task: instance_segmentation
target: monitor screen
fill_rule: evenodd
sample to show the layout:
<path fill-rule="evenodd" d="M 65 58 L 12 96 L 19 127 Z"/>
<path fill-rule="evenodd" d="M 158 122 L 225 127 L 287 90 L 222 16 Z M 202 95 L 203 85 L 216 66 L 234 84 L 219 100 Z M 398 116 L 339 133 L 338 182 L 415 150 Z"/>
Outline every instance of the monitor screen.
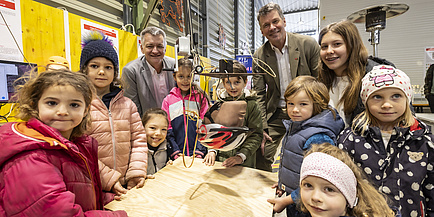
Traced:
<path fill-rule="evenodd" d="M 0 103 L 11 102 L 12 97 L 15 93 L 14 85 L 14 81 L 22 76 L 28 71 L 30 71 L 34 66 L 35 68 L 36 64 L 20 62 L 14 62 L 10 61 L 0 60 Z"/>

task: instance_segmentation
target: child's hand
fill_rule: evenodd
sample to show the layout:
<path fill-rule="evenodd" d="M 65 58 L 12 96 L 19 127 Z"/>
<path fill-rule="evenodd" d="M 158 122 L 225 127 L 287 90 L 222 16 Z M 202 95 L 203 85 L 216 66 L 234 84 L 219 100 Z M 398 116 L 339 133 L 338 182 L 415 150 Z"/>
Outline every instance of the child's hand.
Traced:
<path fill-rule="evenodd" d="M 111 192 L 115 193 L 114 199 L 116 200 L 120 200 L 122 194 L 126 194 L 127 193 L 127 189 L 123 188 L 119 181 L 117 182 L 113 185 Z"/>
<path fill-rule="evenodd" d="M 168 160 L 168 163 L 167 161 L 166 166 L 169 165 L 173 165 L 173 161 L 172 160 Z"/>
<path fill-rule="evenodd" d="M 201 159 L 203 157 L 201 155 L 197 154 L 195 154 L 195 157 Z"/>
<path fill-rule="evenodd" d="M 128 181 L 127 186 L 128 190 L 132 189 L 133 187 L 140 188 L 144 186 L 145 182 L 145 177 L 135 177 L 133 178 L 132 178 Z"/>
<path fill-rule="evenodd" d="M 180 153 L 174 156 L 174 160 L 175 160 L 179 157 L 184 156 L 182 155 L 184 154 Z"/>
<path fill-rule="evenodd" d="M 210 151 L 205 157 L 203 163 L 205 163 L 206 166 L 213 166 L 215 163 L 216 156 L 216 152 L 214 151 Z"/>
<path fill-rule="evenodd" d="M 287 206 L 293 203 L 292 198 L 289 196 L 286 197 L 282 197 L 278 198 L 267 199 L 267 203 L 268 202 L 272 204 L 273 204 L 273 211 L 279 213 L 283 211 Z"/>
<path fill-rule="evenodd" d="M 241 156 L 237 155 L 232 157 L 231 157 L 225 160 L 222 164 L 222 166 L 229 167 L 230 167 L 234 166 L 238 164 L 242 164 L 243 162 L 243 158 L 242 160 Z"/>
<path fill-rule="evenodd" d="M 273 184 L 271 188 L 274 189 L 275 188 L 276 189 L 276 193 L 274 193 L 280 197 L 283 195 L 284 191 L 278 187 L 278 183 L 274 183 L 276 184 Z"/>

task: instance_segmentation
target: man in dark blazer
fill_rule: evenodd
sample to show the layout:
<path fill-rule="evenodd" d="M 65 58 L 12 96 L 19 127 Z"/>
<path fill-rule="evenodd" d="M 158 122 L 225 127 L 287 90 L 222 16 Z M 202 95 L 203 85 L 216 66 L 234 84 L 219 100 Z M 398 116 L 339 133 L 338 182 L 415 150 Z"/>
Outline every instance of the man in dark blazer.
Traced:
<path fill-rule="evenodd" d="M 169 68 L 173 69 L 175 65 L 175 61 L 173 58 L 165 56 L 167 43 L 165 32 L 159 28 L 155 27 L 146 27 L 141 33 L 141 50 L 144 55 L 130 62 L 123 68 L 122 75 L 122 79 L 125 83 L 124 88 L 124 95 L 132 100 L 136 104 L 140 116 L 143 116 L 146 110 L 156 107 L 161 108 L 164 97 L 167 96 L 171 89 L 176 85 L 171 71 L 163 71 L 164 68 Z"/>
<path fill-rule="evenodd" d="M 302 75 L 311 75 L 316 77 L 318 73 L 319 55 L 320 47 L 313 37 L 291 33 L 285 31 L 286 22 L 279 4 L 269 3 L 261 8 L 257 16 L 262 34 L 268 39 L 254 54 L 253 66 L 254 73 L 267 73 L 264 75 L 253 75 L 253 88 L 257 93 L 258 97 L 257 100 L 262 116 L 264 132 L 264 138 L 260 149 L 258 149 L 256 166 L 259 169 L 270 171 L 278 145 L 285 133 L 285 128 L 281 119 L 289 119 L 285 109 L 286 105 L 283 94 L 290 81 L 297 76 Z"/>

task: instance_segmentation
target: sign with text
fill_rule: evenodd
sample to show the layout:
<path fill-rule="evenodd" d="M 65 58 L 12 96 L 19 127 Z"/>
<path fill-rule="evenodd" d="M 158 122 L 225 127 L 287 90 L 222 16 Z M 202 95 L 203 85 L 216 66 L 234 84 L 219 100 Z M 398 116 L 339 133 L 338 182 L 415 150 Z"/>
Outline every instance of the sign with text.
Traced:
<path fill-rule="evenodd" d="M 112 40 L 113 45 L 119 56 L 119 39 L 118 30 L 107 27 L 93 22 L 82 19 L 81 20 L 81 32 L 82 36 L 88 34 L 88 32 L 95 30 L 98 31 L 102 32 L 105 35 L 111 40 Z"/>
<path fill-rule="evenodd" d="M 23 57 L 19 49 L 23 47 L 22 38 L 21 17 L 20 4 L 20 0 L 0 0 L 0 11 L 5 20 L 0 19 L 0 32 L 2 33 L 0 36 L 0 59 L 10 61 L 23 61 Z"/>
<path fill-rule="evenodd" d="M 246 68 L 247 69 L 247 73 L 252 73 L 252 63 L 253 61 L 252 56 L 248 55 L 237 55 L 236 58 L 236 60 L 243 64 Z"/>

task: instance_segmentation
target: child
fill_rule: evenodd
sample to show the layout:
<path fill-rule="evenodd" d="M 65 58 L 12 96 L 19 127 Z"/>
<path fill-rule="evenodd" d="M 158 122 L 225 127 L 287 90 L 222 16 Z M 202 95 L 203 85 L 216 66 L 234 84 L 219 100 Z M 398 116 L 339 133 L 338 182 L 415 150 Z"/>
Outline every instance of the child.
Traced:
<path fill-rule="evenodd" d="M 119 81 L 118 82 L 119 67 L 117 54 L 108 38 L 101 33 L 97 32 L 93 32 L 84 38 L 82 43 L 83 47 L 80 60 L 80 71 L 88 76 L 95 87 L 97 93 L 95 97 L 92 101 L 91 110 L 92 123 L 89 135 L 95 138 L 99 143 L 98 152 L 99 166 L 103 189 L 105 191 L 113 191 L 118 196 L 127 192 L 123 185 L 129 189 L 136 186 L 138 188 L 143 186 L 145 181 L 147 166 L 147 149 L 145 132 L 136 105 L 128 98 L 123 96 L 123 90 L 118 87 Z"/>
<path fill-rule="evenodd" d="M 289 83 L 284 95 L 286 102 L 286 107 L 287 113 L 291 120 L 283 120 L 284 124 L 287 130 L 282 142 L 281 159 L 279 170 L 279 179 L 277 193 L 280 195 L 282 191 L 286 192 L 286 197 L 267 200 L 274 205 L 274 211 L 281 212 L 286 206 L 288 216 L 292 216 L 293 213 L 297 213 L 296 207 L 294 203 L 299 195 L 299 187 L 300 169 L 303 158 L 303 153 L 311 147 L 311 144 L 317 144 L 327 142 L 334 144 L 337 136 L 344 127 L 344 123 L 342 119 L 335 110 L 328 105 L 330 99 L 326 86 L 315 78 L 311 76 L 298 76 Z"/>
<path fill-rule="evenodd" d="M 319 145 L 312 145 L 312 147 L 306 154 L 303 160 L 300 173 L 300 194 L 301 199 L 297 202 L 299 207 L 303 212 L 307 212 L 312 216 L 328 216 L 332 217 L 345 216 L 365 217 L 366 216 L 391 217 L 395 216 L 394 212 L 388 206 L 385 197 L 376 190 L 369 182 L 366 178 L 362 170 L 354 163 L 349 155 L 340 149 L 328 143 L 324 143 Z"/>
<path fill-rule="evenodd" d="M 346 150 L 354 160 L 372 180 L 373 184 L 393 201 L 393 205 L 399 207 L 403 216 L 434 216 L 434 192 L 433 187 L 434 181 L 433 164 L 434 160 L 433 137 L 428 126 L 418 120 L 412 115 L 409 105 L 412 96 L 412 92 L 410 80 L 405 73 L 390 66 L 380 65 L 374 67 L 362 80 L 361 99 L 367 109 L 356 118 L 351 128 L 345 129 L 340 135 L 337 143 L 340 148 Z"/>
<path fill-rule="evenodd" d="M 244 119 L 244 125 L 251 129 L 254 129 L 253 133 L 249 135 L 240 146 L 230 151 L 223 151 L 209 150 L 209 151 L 204 160 L 205 164 L 210 166 L 214 165 L 216 159 L 223 162 L 222 165 L 227 167 L 231 167 L 237 165 L 241 165 L 253 168 L 256 168 L 256 151 L 260 146 L 262 138 L 262 121 L 260 112 L 256 100 L 256 94 L 245 89 L 247 82 L 247 71 L 243 64 L 237 61 L 233 61 L 233 73 L 242 73 L 246 75 L 231 76 L 227 78 L 222 78 L 225 90 L 224 92 L 218 93 L 220 98 L 223 102 L 236 100 L 245 101 L 247 104 L 246 113 Z M 219 106 L 218 102 L 213 106 Z"/>
<path fill-rule="evenodd" d="M 97 153 L 97 141 L 91 137 L 83 134 L 87 129 L 90 122 L 90 116 L 89 112 L 94 88 L 86 76 L 63 69 L 61 70 L 52 70 L 39 74 L 36 78 L 32 78 L 19 88 L 17 94 L 20 107 L 18 117 L 27 122 L 15 123 L 7 123 L 0 128 L 0 141 L 2 148 L 0 159 L 0 193 L 0 216 L 97 216 L 126 216 L 125 211 L 103 211 L 104 200 L 98 168 Z"/>
<path fill-rule="evenodd" d="M 145 127 L 145 132 L 147 136 L 148 154 L 148 162 L 147 174 L 151 175 L 155 173 L 164 167 L 168 161 L 167 148 L 167 143 L 166 139 L 169 122 L 167 118 L 167 113 L 163 110 L 159 108 L 152 108 L 147 110 L 143 116 L 142 119 L 143 126 Z"/>
<path fill-rule="evenodd" d="M 197 141 L 197 124 L 199 119 L 203 119 L 205 113 L 209 106 L 208 100 L 206 94 L 195 85 L 192 82 L 192 77 L 193 63 L 187 58 L 182 58 L 178 60 L 178 72 L 174 72 L 173 74 L 176 85 L 164 99 L 162 105 L 162 109 L 167 112 L 169 120 L 168 140 L 169 142 L 168 153 L 170 158 L 174 160 L 183 155 L 203 158 L 206 152 L 206 148 Z"/>

